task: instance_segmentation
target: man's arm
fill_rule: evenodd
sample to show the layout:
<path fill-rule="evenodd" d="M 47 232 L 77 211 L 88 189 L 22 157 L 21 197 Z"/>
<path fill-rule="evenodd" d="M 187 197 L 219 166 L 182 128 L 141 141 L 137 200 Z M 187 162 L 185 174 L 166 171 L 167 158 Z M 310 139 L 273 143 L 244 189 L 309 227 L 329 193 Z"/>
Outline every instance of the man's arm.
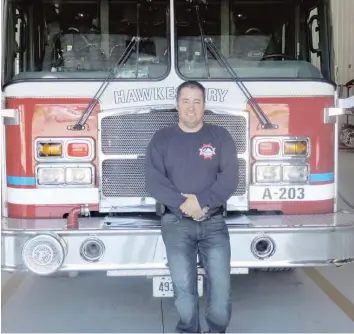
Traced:
<path fill-rule="evenodd" d="M 149 144 L 146 154 L 145 167 L 145 182 L 147 190 L 156 201 L 167 206 L 175 208 L 179 208 L 180 206 L 186 199 L 177 189 L 170 181 L 165 175 L 165 169 L 163 161 L 163 157 L 156 147 L 154 142 L 156 137 L 154 137 Z"/>
<path fill-rule="evenodd" d="M 217 178 L 210 188 L 196 195 L 199 203 L 202 208 L 206 207 L 215 208 L 223 205 L 232 195 L 237 189 L 239 181 L 239 169 L 236 146 L 232 137 L 228 131 L 224 129 L 221 139 L 222 142 L 220 156 L 220 171 L 217 176 Z"/>

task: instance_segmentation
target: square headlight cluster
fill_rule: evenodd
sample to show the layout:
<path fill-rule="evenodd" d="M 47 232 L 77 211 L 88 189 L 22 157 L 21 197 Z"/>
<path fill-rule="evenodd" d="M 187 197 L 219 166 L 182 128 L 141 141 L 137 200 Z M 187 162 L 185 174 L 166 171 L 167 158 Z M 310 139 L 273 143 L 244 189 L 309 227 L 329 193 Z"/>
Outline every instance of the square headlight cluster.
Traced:
<path fill-rule="evenodd" d="M 270 164 L 268 165 L 256 165 L 254 174 L 256 179 L 256 183 L 307 183 L 309 179 L 309 165 L 292 165 L 288 164 L 284 165 Z"/>
<path fill-rule="evenodd" d="M 59 185 L 68 186 L 72 185 L 81 186 L 90 186 L 94 184 L 94 170 L 93 166 L 89 165 L 83 166 L 75 166 L 71 167 L 67 166 L 47 166 L 39 165 L 36 170 L 37 178 L 37 184 L 40 186 L 50 186 Z"/>
<path fill-rule="evenodd" d="M 35 168 L 36 182 L 37 187 L 93 187 L 95 184 L 95 168 L 93 164 L 95 141 L 91 138 L 74 138 L 58 137 L 56 138 L 37 138 L 34 143 L 34 154 L 37 164 Z"/>

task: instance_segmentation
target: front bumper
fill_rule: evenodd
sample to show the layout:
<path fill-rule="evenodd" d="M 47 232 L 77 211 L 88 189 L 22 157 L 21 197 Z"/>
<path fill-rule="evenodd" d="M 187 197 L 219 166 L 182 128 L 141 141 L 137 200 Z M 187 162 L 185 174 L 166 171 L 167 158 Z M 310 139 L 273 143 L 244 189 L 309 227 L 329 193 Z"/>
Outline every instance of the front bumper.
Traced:
<path fill-rule="evenodd" d="M 24 219 L 2 218 L 2 271 L 21 271 L 28 270 L 22 255 L 24 246 L 32 237 L 45 234 L 54 236 L 63 251 L 63 256 L 55 271 L 107 271 L 107 275 L 128 276 L 149 276 L 169 274 L 164 244 L 160 232 L 160 222 L 158 217 L 143 218 L 135 216 L 128 218 L 79 218 L 79 229 L 67 229 L 67 219 Z M 242 273 L 249 268 L 297 267 L 312 266 L 340 265 L 354 261 L 354 213 L 337 213 L 334 214 L 274 216 L 228 216 L 226 220 L 229 228 L 232 253 L 231 259 L 232 273 Z M 87 261 L 82 245 L 88 240 L 95 240 L 102 248 L 103 253 L 94 260 Z M 29 256 L 40 253 L 40 244 L 36 252 L 30 246 L 25 253 Z M 198 270 L 203 274 L 203 269 L 201 265 Z M 47 258 L 43 252 L 42 259 Z"/>

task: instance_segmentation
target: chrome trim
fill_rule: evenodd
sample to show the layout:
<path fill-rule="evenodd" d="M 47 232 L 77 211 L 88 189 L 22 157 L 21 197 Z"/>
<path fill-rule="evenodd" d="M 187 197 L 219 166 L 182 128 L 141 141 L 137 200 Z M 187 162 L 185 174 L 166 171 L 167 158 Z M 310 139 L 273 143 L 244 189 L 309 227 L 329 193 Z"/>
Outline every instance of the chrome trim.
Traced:
<path fill-rule="evenodd" d="M 268 259 L 273 256 L 276 250 L 276 247 L 274 242 L 273 239 L 265 235 L 263 236 L 259 236 L 255 238 L 252 242 L 251 247 L 251 251 L 254 256 L 258 259 L 263 260 Z M 266 247 L 265 250 L 257 248 L 259 247 L 262 242 Z"/>
<path fill-rule="evenodd" d="M 99 239 L 94 237 L 89 237 L 81 244 L 80 251 L 80 255 L 85 261 L 90 262 L 98 262 L 103 258 L 105 251 L 105 246 L 103 242 Z M 99 246 L 99 251 L 100 249 L 99 255 L 93 258 L 91 258 L 86 255 L 85 256 L 86 251 L 86 247 L 90 244 L 91 244 L 93 243 Z"/>
<path fill-rule="evenodd" d="M 103 133 L 102 122 L 104 118 L 117 115 L 140 114 L 149 114 L 154 110 L 175 109 L 175 105 L 170 105 L 144 105 L 135 107 L 113 108 L 98 114 L 98 132 L 100 135 L 98 139 L 98 167 L 99 189 L 100 197 L 99 208 L 100 212 L 155 212 L 156 208 L 154 199 L 150 197 L 145 193 L 131 197 L 127 194 L 117 194 L 117 196 L 105 196 L 105 194 L 102 183 L 104 163 L 109 160 L 131 161 L 135 168 L 140 168 L 136 161 L 140 159 L 144 159 L 144 154 L 124 154 L 103 154 L 102 131 Z M 248 210 L 249 204 L 250 163 L 249 126 L 249 113 L 242 109 L 239 109 L 228 106 L 212 105 L 208 105 L 207 110 L 213 113 L 221 115 L 228 115 L 238 117 L 243 117 L 245 121 L 245 139 L 244 150 L 238 154 L 238 158 L 244 160 L 245 166 L 242 170 L 245 174 L 243 182 L 246 185 L 242 186 L 242 193 L 238 193 L 233 195 L 228 202 L 228 210 L 232 211 L 243 210 Z"/>
<path fill-rule="evenodd" d="M 35 235 L 31 237 L 26 241 L 21 250 L 21 257 L 24 264 L 27 269 L 35 274 L 40 275 L 50 275 L 54 273 L 59 271 L 63 264 L 66 258 L 68 251 L 67 244 L 62 237 L 57 234 L 48 232 L 49 233 L 43 233 Z M 26 256 L 28 256 L 27 262 L 30 261 L 38 262 L 34 260 L 32 254 L 28 253 L 28 248 L 32 247 L 32 243 L 36 244 L 36 239 L 40 239 L 39 244 L 43 244 L 45 239 L 49 239 L 51 243 L 50 248 L 59 251 L 59 262 L 55 263 L 52 258 L 50 263 L 51 267 L 54 263 L 54 270 L 52 267 L 52 270 L 47 272 L 40 272 L 35 268 L 31 268 L 31 264 L 26 263 Z M 43 250 L 41 250 L 39 254 L 42 255 Z M 44 264 L 40 264 L 41 267 L 44 268 Z"/>
<path fill-rule="evenodd" d="M 117 105 L 107 105 L 106 109 L 98 114 L 97 130 L 99 135 L 97 141 L 97 175 L 99 182 L 98 188 L 99 192 L 100 207 L 99 210 L 102 211 L 101 203 L 102 189 L 102 165 L 105 157 L 102 152 L 102 143 L 101 139 L 102 127 L 102 118 L 118 114 L 124 115 L 134 113 L 150 113 L 152 109 L 157 110 L 171 109 L 175 108 L 175 104 L 165 104 L 161 105 L 155 104 L 150 105 L 148 104 L 143 105 L 128 107 L 117 107 Z M 115 209 L 114 203 L 107 205 L 110 207 L 105 211 L 117 210 L 121 212 L 130 212 L 135 210 L 139 212 L 152 212 L 156 210 L 154 198 L 137 198 L 132 199 L 130 198 L 120 198 L 121 201 L 130 203 L 128 206 L 120 203 L 119 209 Z M 116 158 L 123 159 L 137 159 L 142 157 L 139 155 L 120 155 Z M 131 203 L 132 200 L 135 203 Z"/>
<path fill-rule="evenodd" d="M 19 125 L 20 123 L 21 117 L 21 113 L 19 109 L 9 109 L 3 108 L 5 109 L 1 109 L 1 118 L 5 119 L 3 120 L 3 124 L 5 125 Z"/>
<path fill-rule="evenodd" d="M 333 211 L 337 213 L 338 207 L 338 184 L 339 158 L 339 125 L 337 121 L 334 125 L 334 196 Z"/>
<path fill-rule="evenodd" d="M 176 66 L 177 62 L 178 62 L 176 54 L 176 45 L 175 24 L 175 0 L 170 0 L 169 3 L 169 18 L 170 27 L 169 25 L 170 33 L 169 43 L 170 47 L 169 51 L 170 53 L 170 73 L 177 73 L 178 71 L 178 66 Z"/>
<path fill-rule="evenodd" d="M 168 274 L 167 260 L 165 248 L 161 233 L 159 217 L 146 218 L 137 216 L 129 218 L 122 217 L 112 218 L 79 218 L 80 229 L 66 229 L 66 219 L 15 219 L 3 218 L 2 223 L 2 269 L 6 271 L 13 271 L 26 270 L 21 257 L 21 251 L 24 244 L 31 236 L 49 233 L 56 233 L 62 238 L 68 246 L 68 253 L 60 271 L 119 271 L 122 276 L 154 274 L 158 272 Z M 336 214 L 272 216 L 240 216 L 236 214 L 225 217 L 230 235 L 231 253 L 231 268 L 240 268 L 298 267 L 339 265 L 354 262 L 354 214 L 341 212 Z M 99 262 L 88 262 L 80 257 L 80 247 L 87 238 L 99 239 L 105 246 L 105 254 Z M 251 250 L 251 245 L 255 238 L 269 238 L 273 240 L 276 250 L 271 257 L 261 260 L 255 257 Z M 112 223 L 109 227 L 104 221 Z"/>
<path fill-rule="evenodd" d="M 348 105 L 345 107 L 341 107 L 325 108 L 324 111 L 324 117 L 323 122 L 326 124 L 336 123 L 339 121 L 337 121 L 339 116 L 348 115 L 353 115 L 354 111 L 349 110 L 353 108 L 354 108 L 354 98 L 352 96 L 350 102 L 349 99 L 340 99 L 341 103 L 344 104 L 343 100 L 348 100 Z"/>

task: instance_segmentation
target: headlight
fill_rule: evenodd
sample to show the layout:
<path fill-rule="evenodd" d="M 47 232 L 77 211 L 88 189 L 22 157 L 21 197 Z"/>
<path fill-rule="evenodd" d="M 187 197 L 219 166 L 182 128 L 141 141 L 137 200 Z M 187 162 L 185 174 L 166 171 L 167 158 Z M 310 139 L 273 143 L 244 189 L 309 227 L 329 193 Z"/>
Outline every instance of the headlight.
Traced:
<path fill-rule="evenodd" d="M 63 184 L 65 183 L 65 179 L 64 168 L 54 168 L 40 167 L 37 172 L 37 176 L 38 184 L 43 185 L 58 185 Z"/>
<path fill-rule="evenodd" d="M 90 186 L 94 184 L 94 166 L 90 165 L 79 165 L 72 167 L 69 165 L 64 165 L 60 165 L 50 166 L 39 165 L 37 168 L 37 182 L 38 186 Z"/>
<path fill-rule="evenodd" d="M 28 269 L 34 273 L 41 275 L 48 275 L 53 273 L 59 270 L 64 262 L 65 258 L 67 254 L 67 246 L 63 239 L 56 235 L 50 235 L 44 234 L 42 235 L 37 235 L 27 240 L 22 250 L 22 258 L 25 265 Z"/>
<path fill-rule="evenodd" d="M 79 167 L 75 168 L 66 168 L 66 183 L 69 184 L 91 184 L 92 182 L 92 169 L 88 167 Z"/>
<path fill-rule="evenodd" d="M 283 181 L 288 183 L 292 183 L 305 182 L 308 180 L 308 166 L 293 166 L 289 165 L 287 166 L 283 166 Z"/>
<path fill-rule="evenodd" d="M 271 183 L 280 182 L 281 180 L 281 167 L 276 165 L 266 165 L 262 166 L 257 166 L 256 169 L 256 181 L 260 183 Z"/>

